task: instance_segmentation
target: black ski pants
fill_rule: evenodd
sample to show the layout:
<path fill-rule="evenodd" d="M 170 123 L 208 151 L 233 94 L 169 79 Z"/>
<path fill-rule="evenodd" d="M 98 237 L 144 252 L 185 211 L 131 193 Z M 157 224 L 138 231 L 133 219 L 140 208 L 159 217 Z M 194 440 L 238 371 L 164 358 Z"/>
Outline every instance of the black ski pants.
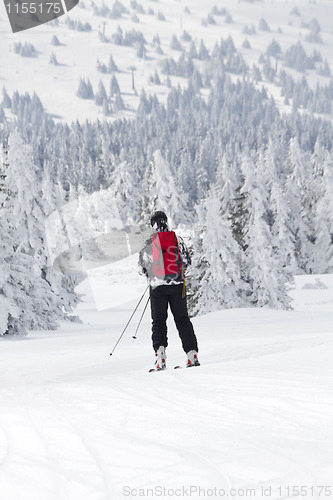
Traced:
<path fill-rule="evenodd" d="M 186 353 L 192 350 L 198 351 L 198 346 L 192 323 L 188 315 L 187 304 L 187 299 L 182 297 L 183 284 L 175 285 L 162 285 L 154 288 L 150 287 L 150 296 L 152 323 L 152 339 L 153 347 L 155 351 L 161 346 L 167 347 L 168 343 L 167 334 L 167 324 L 168 308 L 169 304 L 181 340 L 183 349 Z"/>

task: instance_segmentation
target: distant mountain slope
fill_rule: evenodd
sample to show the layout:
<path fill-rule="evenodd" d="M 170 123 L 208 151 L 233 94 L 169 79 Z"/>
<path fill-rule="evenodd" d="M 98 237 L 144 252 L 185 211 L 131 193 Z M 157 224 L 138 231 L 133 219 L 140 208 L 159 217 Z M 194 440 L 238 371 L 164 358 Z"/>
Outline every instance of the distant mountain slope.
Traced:
<path fill-rule="evenodd" d="M 13 91 L 37 93 L 49 113 L 62 120 L 109 119 L 122 115 L 129 116 L 137 109 L 140 92 L 155 93 L 162 102 L 166 99 L 170 85 L 187 86 L 187 78 L 179 71 L 166 74 L 165 59 L 178 61 L 183 49 L 187 55 L 193 50 L 200 51 L 202 42 L 210 55 L 214 49 L 215 43 L 230 36 L 238 52 L 244 59 L 248 67 L 248 77 L 267 87 L 283 110 L 292 109 L 295 94 L 304 94 L 304 87 L 290 90 L 290 80 L 281 80 L 280 71 L 284 70 L 297 83 L 304 78 L 308 85 L 307 94 L 319 84 L 327 87 L 331 81 L 330 74 L 333 69 L 333 3 L 327 0 L 305 2 L 297 0 L 287 3 L 283 0 L 245 1 L 240 2 L 207 0 L 204 5 L 199 0 L 183 1 L 168 0 L 148 1 L 125 0 L 107 3 L 100 0 L 93 2 L 81 0 L 79 5 L 69 14 L 49 24 L 14 35 L 10 33 L 3 5 L 0 6 L 1 49 L 0 54 L 0 86 L 4 86 L 11 97 Z M 203 53 L 193 59 L 194 67 L 205 74 Z M 316 105 L 311 100 L 311 111 L 330 114 L 328 107 Z M 90 84 L 94 97 L 90 99 L 84 84 Z M 307 107 L 308 97 L 297 104 L 300 108 Z M 330 89 L 323 98 L 331 102 L 333 95 Z M 86 100 L 76 96 L 81 81 L 80 93 Z M 115 90 L 116 82 L 119 87 L 121 100 Z M 260 72 L 252 70 L 254 64 Z M 205 81 L 201 93 L 205 93 Z"/>

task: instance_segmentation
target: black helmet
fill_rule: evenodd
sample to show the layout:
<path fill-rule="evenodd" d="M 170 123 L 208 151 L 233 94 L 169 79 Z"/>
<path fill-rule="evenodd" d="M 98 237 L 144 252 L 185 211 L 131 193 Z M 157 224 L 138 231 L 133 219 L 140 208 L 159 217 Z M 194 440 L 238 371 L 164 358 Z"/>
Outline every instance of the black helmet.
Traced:
<path fill-rule="evenodd" d="M 152 214 L 150 222 L 152 227 L 156 222 L 159 226 L 159 223 L 167 223 L 168 218 L 167 218 L 166 214 L 162 211 L 156 211 Z"/>

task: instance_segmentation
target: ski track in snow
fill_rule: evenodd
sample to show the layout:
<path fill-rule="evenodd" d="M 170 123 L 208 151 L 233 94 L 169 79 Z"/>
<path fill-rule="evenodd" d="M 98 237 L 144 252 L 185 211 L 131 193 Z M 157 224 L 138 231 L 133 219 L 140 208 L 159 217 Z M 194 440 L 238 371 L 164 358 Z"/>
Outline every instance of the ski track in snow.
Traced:
<path fill-rule="evenodd" d="M 127 486 L 133 489 L 163 487 L 174 489 L 194 485 L 203 488 L 222 488 L 227 492 L 234 488 L 254 488 L 258 499 L 262 488 L 272 487 L 271 500 L 290 499 L 285 489 L 278 496 L 276 488 L 301 485 L 314 488 L 332 483 L 333 459 L 331 450 L 333 411 L 332 396 L 333 376 L 332 371 L 333 339 L 331 333 L 333 314 L 324 303 L 332 301 L 333 277 L 322 277 L 328 290 L 320 290 L 320 304 L 316 288 L 303 289 L 303 284 L 316 278 L 302 277 L 294 293 L 298 308 L 293 312 L 254 310 L 223 311 L 193 319 L 200 343 L 201 367 L 174 371 L 172 366 L 185 361 L 172 320 L 169 321 L 168 370 L 148 374 L 153 358 L 150 342 L 150 320 L 147 313 L 137 341 L 133 342 L 134 321 L 112 357 L 108 356 L 133 308 L 134 300 L 116 310 L 95 311 L 89 293 L 79 308 L 83 325 L 64 324 L 59 332 L 33 332 L 23 340 L 0 338 L 0 363 L 3 369 L 0 384 L 0 500 L 120 500 L 126 498 L 123 488 Z M 307 500 L 320 500 L 308 490 Z M 308 312 L 302 306 L 305 302 L 312 304 Z M 245 494 L 229 498 L 244 498 Z M 204 498 L 194 494 L 190 498 Z"/>

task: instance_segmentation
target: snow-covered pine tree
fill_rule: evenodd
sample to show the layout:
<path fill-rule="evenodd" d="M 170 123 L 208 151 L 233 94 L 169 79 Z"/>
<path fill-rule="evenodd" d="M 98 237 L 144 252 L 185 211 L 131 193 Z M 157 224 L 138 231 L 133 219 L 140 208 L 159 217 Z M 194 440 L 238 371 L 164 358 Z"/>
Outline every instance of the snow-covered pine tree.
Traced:
<path fill-rule="evenodd" d="M 9 195 L 6 184 L 7 171 L 9 166 L 8 153 L 9 149 L 8 140 L 8 134 L 4 132 L 3 137 L 1 148 L 0 171 L 0 209 L 4 204 Z"/>
<path fill-rule="evenodd" d="M 15 249 L 12 245 L 12 240 L 13 228 L 8 216 L 8 211 L 2 207 L 0 210 L 0 228 L 2 236 L 0 246 L 0 335 L 4 335 L 10 333 L 25 334 L 27 329 L 32 326 L 32 320 L 33 312 L 31 307 L 32 303 L 31 296 L 27 293 L 29 289 L 33 289 L 32 269 L 31 268 L 32 263 L 28 256 L 20 253 L 16 253 Z"/>
<path fill-rule="evenodd" d="M 244 158 L 242 165 L 244 180 L 242 192 L 245 196 L 245 209 L 248 215 L 248 224 L 244 238 L 246 247 L 245 256 L 245 265 L 244 274 L 251 290 L 251 302 L 259 307 L 266 306 L 278 309 L 289 309 L 291 300 L 288 293 L 289 274 L 283 265 L 278 248 L 274 246 L 274 240 L 269 223 L 268 207 L 270 206 L 267 171 L 265 175 L 264 155 L 261 153 L 256 157 L 252 155 Z"/>
<path fill-rule="evenodd" d="M 196 188 L 199 199 L 203 198 L 210 188 L 215 181 L 216 175 L 216 145 L 214 144 L 213 137 L 210 135 L 201 141 L 201 145 L 199 150 L 196 156 L 196 172 L 197 188 Z"/>
<path fill-rule="evenodd" d="M 31 284 L 31 261 L 26 260 L 23 255 L 17 252 L 17 243 L 15 240 L 15 222 L 9 207 L 12 196 L 11 189 L 8 184 L 9 166 L 9 157 L 8 159 L 9 146 L 6 139 L 4 140 L 1 170 L 2 186 L 1 185 L 0 222 L 1 239 L 0 250 L 0 335 L 11 333 L 26 333 L 26 328 L 22 320 L 23 313 L 22 306 L 27 307 L 27 312 L 24 319 L 30 319 L 30 313 L 29 308 L 30 302 L 30 298 L 26 293 L 25 286 Z"/>
<path fill-rule="evenodd" d="M 12 315 L 17 313 L 15 305 L 5 294 L 4 291 L 4 287 L 10 276 L 10 267 L 6 260 L 8 250 L 10 246 L 9 225 L 3 206 L 7 200 L 9 195 L 6 184 L 6 180 L 8 165 L 8 138 L 6 134 L 3 135 L 3 142 L 1 146 L 0 177 L 0 229 L 1 233 L 0 248 L 0 336 L 7 332 L 8 328 L 8 318 Z"/>
<path fill-rule="evenodd" d="M 1 103 L 4 108 L 11 108 L 12 102 L 10 96 L 9 96 L 5 87 L 3 87 L 2 92 L 2 101 Z"/>
<path fill-rule="evenodd" d="M 99 106 L 103 106 L 104 102 L 108 100 L 107 98 L 107 94 L 103 83 L 100 79 L 97 92 L 95 94 L 95 103 Z"/>
<path fill-rule="evenodd" d="M 295 274 L 298 268 L 295 253 L 295 235 L 291 225 L 292 217 L 290 203 L 286 200 L 284 168 L 284 153 L 281 149 L 280 145 L 276 143 L 271 139 L 264 154 L 265 169 L 268 182 L 269 191 L 269 222 L 273 238 L 273 247 L 278 249 L 281 260 L 281 265 L 290 273 Z"/>
<path fill-rule="evenodd" d="M 108 65 L 108 71 L 109 73 L 113 73 L 119 71 L 119 70 L 113 59 L 112 55 L 110 55 Z"/>
<path fill-rule="evenodd" d="M 32 159 L 32 147 L 24 143 L 18 133 L 13 133 L 10 137 L 9 143 L 8 164 L 5 183 L 8 196 L 1 209 L 1 232 L 7 236 L 2 239 L 1 252 L 3 272 L 0 287 L 1 302 L 5 309 L 6 319 L 2 314 L 1 321 L 1 334 L 10 333 L 23 333 L 29 329 L 52 329 L 56 327 L 58 319 L 65 319 L 77 298 L 72 289 L 69 295 L 63 286 L 62 275 L 56 276 L 54 271 L 48 270 L 44 224 L 45 220 L 40 186 L 41 182 L 40 176 Z"/>
<path fill-rule="evenodd" d="M 196 207 L 197 221 L 194 228 L 193 247 L 193 259 L 190 274 L 190 280 L 191 284 L 189 293 L 190 297 L 189 301 L 191 313 L 195 315 L 204 314 L 224 308 L 232 308 L 244 305 L 243 295 L 247 285 L 241 280 L 241 249 L 233 237 L 230 225 L 230 219 L 228 211 L 223 211 L 223 200 L 217 189 L 213 187 L 206 198 Z"/>
<path fill-rule="evenodd" d="M 80 80 L 78 88 L 76 93 L 77 97 L 84 99 L 93 99 L 94 97 L 93 89 L 90 81 L 88 78 L 87 83 L 84 79 L 80 78 Z"/>
<path fill-rule="evenodd" d="M 116 93 L 115 97 L 114 98 L 114 105 L 113 107 L 115 112 L 121 111 L 125 109 L 125 105 L 120 93 Z"/>
<path fill-rule="evenodd" d="M 204 60 L 208 60 L 209 58 L 209 53 L 204 43 L 203 39 L 201 39 L 200 42 L 200 44 L 198 52 L 198 58 L 203 61 Z"/>
<path fill-rule="evenodd" d="M 296 138 L 291 138 L 289 146 L 285 166 L 286 171 L 285 192 L 285 198 L 289 208 L 289 216 L 288 224 L 293 235 L 295 246 L 294 254 L 298 268 L 298 272 L 306 272 L 311 273 L 314 267 L 313 260 L 313 244 L 310 239 L 312 231 L 309 219 L 305 216 L 304 209 L 304 203 L 305 187 L 311 177 L 309 174 L 309 161 L 305 154 L 302 150 Z"/>
<path fill-rule="evenodd" d="M 222 158 L 217 159 L 216 184 L 218 191 L 221 195 L 221 206 L 223 213 L 227 211 L 231 214 L 235 199 L 240 185 L 239 173 L 238 157 L 230 151 L 226 151 Z"/>
<path fill-rule="evenodd" d="M 192 209 L 197 199 L 197 185 L 193 162 L 190 151 L 186 148 L 182 148 L 180 152 L 179 165 L 177 169 L 177 179 L 178 184 L 182 186 L 183 191 L 188 194 L 189 209 L 192 213 Z"/>
<path fill-rule="evenodd" d="M 319 194 L 319 198 L 317 202 L 314 217 L 314 229 L 315 233 L 314 254 L 314 266 L 315 272 L 319 274 L 324 273 L 333 273 L 333 158 L 331 152 L 325 151 L 322 166 L 321 185 Z"/>
<path fill-rule="evenodd" d="M 309 169 L 309 176 L 303 188 L 303 216 L 309 228 L 309 243 L 311 258 L 311 267 L 307 267 L 311 273 L 316 273 L 323 272 L 324 265 L 323 261 L 325 250 L 329 253 L 325 257 L 330 260 L 330 253 L 329 249 L 331 242 L 330 231 L 328 227 L 325 232 L 324 226 L 327 225 L 327 216 L 325 217 L 325 210 L 322 204 L 323 197 L 327 189 L 324 179 L 324 166 L 326 162 L 327 150 L 323 147 L 322 142 L 323 138 L 319 135 L 316 141 L 313 153 L 308 163 Z M 318 245 L 317 230 L 320 234 L 321 246 Z"/>
<path fill-rule="evenodd" d="M 8 134 L 4 133 L 1 153 L 0 174 L 0 230 L 1 234 L 0 247 L 0 335 L 4 335 L 13 331 L 17 333 L 25 333 L 25 328 L 19 321 L 21 314 L 19 304 L 21 297 L 21 288 L 17 285 L 26 281 L 30 273 L 30 269 L 25 270 L 23 260 L 20 255 L 14 261 L 13 265 L 11 261 L 15 255 L 15 248 L 13 242 L 13 223 L 10 212 L 7 207 L 11 195 L 8 183 L 9 162 L 8 155 L 9 151 Z"/>
<path fill-rule="evenodd" d="M 116 77 L 113 75 L 110 81 L 110 97 L 112 97 L 117 94 L 120 93 L 120 88 Z"/>
<path fill-rule="evenodd" d="M 111 198 L 116 201 L 118 210 L 122 220 L 125 224 L 133 224 L 137 222 L 136 217 L 139 212 L 140 199 L 137 187 L 140 182 L 140 176 L 138 175 L 138 171 L 135 164 L 124 161 L 123 162 L 119 161 L 116 165 L 113 174 L 113 181 L 108 190 Z"/>
<path fill-rule="evenodd" d="M 168 162 L 163 156 L 160 150 L 156 150 L 153 154 L 150 164 L 150 170 L 151 174 L 146 179 L 146 187 L 143 196 L 144 199 L 142 203 L 144 209 L 143 211 L 146 215 L 157 209 L 163 209 L 167 214 L 171 225 L 174 226 L 187 222 L 187 194 L 177 185 L 176 176 L 172 170 Z"/>
<path fill-rule="evenodd" d="M 194 41 L 192 41 L 190 45 L 189 52 L 189 57 L 190 59 L 194 59 L 198 58 L 198 55 Z"/>

